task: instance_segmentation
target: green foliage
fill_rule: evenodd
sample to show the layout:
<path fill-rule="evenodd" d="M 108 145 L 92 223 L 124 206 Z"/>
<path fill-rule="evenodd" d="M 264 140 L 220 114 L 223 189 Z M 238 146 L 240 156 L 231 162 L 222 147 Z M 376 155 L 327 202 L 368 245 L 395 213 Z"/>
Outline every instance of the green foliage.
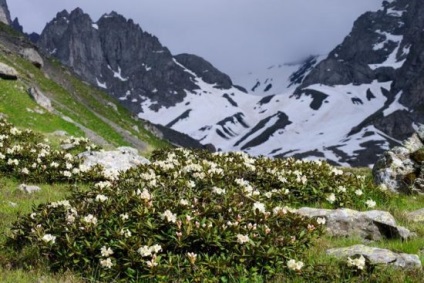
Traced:
<path fill-rule="evenodd" d="M 39 255 L 43 257 L 53 270 L 72 269 L 88 277 L 93 277 L 107 282 L 113 280 L 124 282 L 153 279 L 167 282 L 171 280 L 197 282 L 205 282 L 205 277 L 211 282 L 225 282 L 234 278 L 271 278 L 285 274 L 298 274 L 303 268 L 305 274 L 314 274 L 315 270 L 310 267 L 303 267 L 302 254 L 323 231 L 318 219 L 307 219 L 295 214 L 288 204 L 302 205 L 321 203 L 330 207 L 351 206 L 364 207 L 367 196 L 367 184 L 364 178 L 340 171 L 323 162 L 271 159 L 263 157 L 253 158 L 243 153 L 215 153 L 178 149 L 170 151 L 157 151 L 153 153 L 151 165 L 143 165 L 123 173 L 116 180 L 96 183 L 88 192 L 77 191 L 67 200 L 38 206 L 31 214 L 20 218 L 12 228 L 13 235 L 8 244 L 19 249 L 27 245 L 36 247 Z M 358 188 L 362 188 L 361 194 L 355 193 Z M 332 193 L 336 199 L 329 198 Z"/>
<path fill-rule="evenodd" d="M 81 160 L 73 154 L 65 151 L 57 150 L 52 150 L 49 144 L 43 143 L 41 135 L 37 134 L 30 130 L 21 130 L 17 128 L 3 118 L 0 118 L 0 172 L 5 176 L 9 176 L 14 177 L 25 182 L 40 183 L 45 182 L 49 183 L 56 182 L 66 182 L 73 183 L 78 181 L 103 180 L 102 168 L 96 167 L 88 168 L 81 164 Z M 78 139 L 72 138 L 71 142 L 76 146 L 71 149 L 78 154 L 78 147 L 82 145 L 85 150 L 89 141 L 86 139 Z M 88 150 L 97 146 L 88 146 Z"/>

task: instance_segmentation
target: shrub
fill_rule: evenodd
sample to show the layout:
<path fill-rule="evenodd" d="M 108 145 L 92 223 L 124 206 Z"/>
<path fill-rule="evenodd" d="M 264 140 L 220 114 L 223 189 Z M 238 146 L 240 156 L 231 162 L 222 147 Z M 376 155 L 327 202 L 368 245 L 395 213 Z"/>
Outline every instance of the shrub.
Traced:
<path fill-rule="evenodd" d="M 289 205 L 294 206 L 313 204 L 324 204 L 328 207 L 353 206 L 365 208 L 368 199 L 367 181 L 362 177 L 344 173 L 324 162 L 274 159 L 263 157 L 254 158 L 242 153 L 214 153 L 178 149 L 170 151 L 154 151 L 151 165 L 142 165 L 121 174 L 117 180 L 99 182 L 88 192 L 74 192 L 68 200 L 38 206 L 31 214 L 20 218 L 12 228 L 13 235 L 9 240 L 9 244 L 17 249 L 33 245 L 53 270 L 68 269 L 76 270 L 85 276 L 107 282 L 113 281 L 130 282 L 147 280 L 187 282 L 225 282 L 232 279 L 272 278 L 283 274 L 294 275 L 312 269 L 302 263 L 302 254 L 322 232 L 321 219 L 307 219 L 295 214 Z"/>

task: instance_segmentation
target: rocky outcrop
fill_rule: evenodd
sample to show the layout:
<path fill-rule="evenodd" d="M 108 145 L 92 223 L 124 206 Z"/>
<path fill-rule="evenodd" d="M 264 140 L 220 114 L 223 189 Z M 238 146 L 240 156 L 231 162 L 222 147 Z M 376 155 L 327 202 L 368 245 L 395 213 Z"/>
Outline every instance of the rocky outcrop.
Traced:
<path fill-rule="evenodd" d="M 17 80 L 18 76 L 18 74 L 16 70 L 12 67 L 10 67 L 10 66 L 0 62 L 0 77 L 1 79 L 10 80 Z"/>
<path fill-rule="evenodd" d="M 383 6 L 379 11 L 366 13 L 357 19 L 350 34 L 329 54 L 328 58 L 319 63 L 309 74 L 295 92 L 299 95 L 305 87 L 315 84 L 336 85 L 344 85 L 351 84 L 355 85 L 368 84 L 374 81 L 383 82 L 391 82 L 390 97 L 399 96 L 399 102 L 406 109 L 394 111 L 388 115 L 384 114 L 383 109 L 357 126 L 363 128 L 369 125 L 373 125 L 386 134 L 398 140 L 403 140 L 409 137 L 414 132 L 413 123 L 424 123 L 424 74 L 423 58 L 424 54 L 424 6 L 422 0 L 396 0 L 390 2 L 384 1 Z"/>
<path fill-rule="evenodd" d="M 183 65 L 188 69 L 194 72 L 197 76 L 201 78 L 206 82 L 210 84 L 216 84 L 215 87 L 221 89 L 230 89 L 233 85 L 233 84 L 229 76 L 221 72 L 217 69 L 211 64 L 202 58 L 198 56 L 190 54 L 180 54 L 175 56 L 176 60 Z"/>
<path fill-rule="evenodd" d="M 8 8 L 6 0 L 0 0 L 0 22 L 1 22 L 5 24 L 10 25 L 11 23 L 10 13 Z"/>
<path fill-rule="evenodd" d="M 335 257 L 345 259 L 356 256 L 361 255 L 368 259 L 369 263 L 373 265 L 391 265 L 395 267 L 407 269 L 421 269 L 422 265 L 420 259 L 418 255 L 402 253 L 395 253 L 389 250 L 385 249 L 370 247 L 363 245 L 354 245 L 354 246 L 343 248 L 336 248 L 327 250 L 327 254 Z"/>
<path fill-rule="evenodd" d="M 397 239 L 401 239 L 405 240 L 416 235 L 405 228 L 397 225 L 393 216 L 389 212 L 375 210 L 362 212 L 349 209 L 339 209 L 335 210 L 310 208 L 299 208 L 296 213 L 311 218 L 321 217 L 326 219 L 326 230 L 329 235 L 340 237 L 347 237 L 356 236 L 368 240 Z"/>
<path fill-rule="evenodd" d="M 42 68 L 44 66 L 44 62 L 42 58 L 38 52 L 33 48 L 23 48 L 20 53 L 25 59 L 29 61 L 35 66 L 38 68 Z"/>
<path fill-rule="evenodd" d="M 131 168 L 139 165 L 144 164 L 151 163 L 146 159 L 139 155 L 137 150 L 133 148 L 127 147 L 120 147 L 113 151 L 88 151 L 80 154 L 79 156 L 83 161 L 83 165 L 84 165 L 90 168 L 97 165 L 101 165 L 106 170 L 111 170 L 117 172 L 121 171 L 125 171 Z"/>
<path fill-rule="evenodd" d="M 22 184 L 18 186 L 18 189 L 23 192 L 30 194 L 41 191 L 41 188 L 37 186 L 33 185 L 30 185 Z"/>
<path fill-rule="evenodd" d="M 394 192 L 399 193 L 417 193 L 424 194 L 424 125 L 419 128 L 417 132 L 405 142 L 403 146 L 399 146 L 385 152 L 377 161 L 373 168 L 373 174 L 375 183 L 385 187 Z"/>
<path fill-rule="evenodd" d="M 186 64 L 182 64 L 175 59 L 167 48 L 162 45 L 156 37 L 144 31 L 130 19 L 128 20 L 114 12 L 102 16 L 97 22 L 93 22 L 90 17 L 80 9 L 76 9 L 70 13 L 63 11 L 57 14 L 56 18 L 45 26 L 38 43 L 42 49 L 72 68 L 87 81 L 104 89 L 119 100 L 127 108 L 135 114 L 143 111 L 140 104 L 147 99 L 154 102 L 152 109 L 156 110 L 162 107 L 170 107 L 183 100 L 187 93 L 200 88 L 196 83 L 196 76 L 204 78 L 204 80 L 221 88 L 230 88 L 232 84 L 229 77 L 215 69 L 212 65 L 201 58 L 191 55 L 185 55 L 177 56 Z M 195 67 L 193 71 L 187 70 L 191 67 Z"/>
<path fill-rule="evenodd" d="M 420 222 L 424 223 L 424 208 L 418 210 L 409 212 L 405 214 L 406 217 L 409 221 L 414 222 Z"/>
<path fill-rule="evenodd" d="M 29 88 L 28 91 L 29 95 L 36 101 L 36 103 L 42 107 L 50 112 L 51 112 L 54 110 L 51 103 L 51 100 L 46 96 L 37 88 L 31 87 L 33 88 Z"/>
<path fill-rule="evenodd" d="M 16 16 L 15 18 L 11 24 L 12 28 L 21 33 L 27 36 L 30 41 L 34 43 L 37 43 L 38 40 L 40 35 L 34 32 L 33 32 L 29 34 L 24 32 L 23 27 L 20 23 L 18 18 Z"/>

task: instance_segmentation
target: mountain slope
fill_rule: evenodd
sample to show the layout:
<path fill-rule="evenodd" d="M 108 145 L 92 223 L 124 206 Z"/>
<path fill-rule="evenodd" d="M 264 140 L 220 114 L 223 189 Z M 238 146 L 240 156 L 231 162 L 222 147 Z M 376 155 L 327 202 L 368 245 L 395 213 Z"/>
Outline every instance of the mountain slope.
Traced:
<path fill-rule="evenodd" d="M 58 58 L 86 79 L 119 99 L 123 105 L 139 117 L 188 135 L 201 143 L 223 151 L 242 150 L 251 154 L 284 157 L 290 156 L 326 159 L 334 164 L 360 166 L 372 165 L 379 155 L 390 146 L 398 144 L 412 133 L 419 123 L 424 123 L 422 60 L 423 48 L 424 2 L 417 0 L 410 1 L 398 0 L 389 2 L 385 1 L 379 11 L 365 13 L 356 21 L 350 34 L 325 58 L 310 57 L 299 63 L 275 67 L 260 75 L 252 75 L 244 81 L 248 94 L 241 88 L 234 85 L 230 78 L 199 57 L 185 54 L 174 56 L 154 37 L 144 32 L 132 22 L 114 13 L 106 14 L 96 24 L 79 9 L 69 14 L 65 11 L 58 14 L 56 18 L 47 25 L 41 36 L 40 45 L 45 51 Z"/>
<path fill-rule="evenodd" d="M 1 80 L 0 87 L 0 93 L 2 98 L 0 102 L 0 112 L 8 116 L 9 120 L 18 126 L 30 128 L 49 135 L 56 131 L 64 131 L 71 135 L 79 136 L 84 135 L 107 147 L 124 145 L 136 147 L 142 153 L 147 155 L 155 148 L 167 146 L 168 145 L 144 129 L 144 125 L 139 121 L 132 119 L 131 114 L 105 93 L 94 88 L 78 79 L 69 69 L 64 67 L 57 61 L 40 57 L 43 62 L 43 66 L 35 65 L 24 56 L 23 50 L 32 50 L 36 53 L 36 47 L 22 35 L 5 25 L 0 23 L 0 62 L 14 68 L 18 74 L 18 80 Z M 29 94 L 29 88 L 36 89 L 51 101 L 52 109 L 45 109 L 36 103 Z"/>

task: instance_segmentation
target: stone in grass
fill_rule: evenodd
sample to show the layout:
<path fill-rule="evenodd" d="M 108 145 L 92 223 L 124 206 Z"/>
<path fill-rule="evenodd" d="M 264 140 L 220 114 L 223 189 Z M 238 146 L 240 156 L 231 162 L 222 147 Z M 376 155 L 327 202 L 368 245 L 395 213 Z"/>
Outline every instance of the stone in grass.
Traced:
<path fill-rule="evenodd" d="M 416 222 L 424 222 L 424 208 L 418 210 L 406 213 L 406 217 L 409 221 Z"/>
<path fill-rule="evenodd" d="M 18 186 L 18 189 L 29 194 L 35 193 L 36 192 L 41 191 L 41 188 L 37 186 L 31 185 L 22 184 Z"/>
<path fill-rule="evenodd" d="M 147 159 L 139 155 L 137 150 L 133 148 L 129 147 L 120 147 L 113 151 L 90 151 L 84 152 L 78 155 L 79 157 L 83 159 L 83 165 L 88 167 L 92 167 L 96 165 L 101 165 L 106 169 L 118 171 L 125 171 L 131 168 L 142 164 L 146 164 L 151 163 Z"/>
<path fill-rule="evenodd" d="M 297 210 L 297 213 L 304 216 L 312 218 L 322 217 L 326 219 L 326 230 L 329 235 L 339 237 L 344 237 L 357 236 L 363 239 L 370 240 L 395 239 L 400 239 L 405 240 L 416 236 L 416 234 L 401 226 L 397 226 L 394 218 L 389 212 L 375 210 L 362 212 L 349 209 L 338 209 L 334 210 L 328 209 L 321 209 L 304 207 Z"/>
<path fill-rule="evenodd" d="M 356 255 L 361 255 L 365 257 L 369 260 L 371 264 L 383 264 L 390 265 L 401 268 L 410 269 L 421 269 L 422 265 L 419 256 L 414 254 L 399 253 L 395 253 L 389 250 L 385 249 L 371 247 L 363 245 L 354 245 L 354 246 L 342 248 L 335 248 L 327 250 L 327 254 L 338 258 L 347 259 L 347 257 L 352 257 Z"/>
<path fill-rule="evenodd" d="M 17 80 L 18 76 L 18 74 L 16 70 L 12 67 L 3 63 L 0 62 L 0 78 L 7 80 Z"/>

